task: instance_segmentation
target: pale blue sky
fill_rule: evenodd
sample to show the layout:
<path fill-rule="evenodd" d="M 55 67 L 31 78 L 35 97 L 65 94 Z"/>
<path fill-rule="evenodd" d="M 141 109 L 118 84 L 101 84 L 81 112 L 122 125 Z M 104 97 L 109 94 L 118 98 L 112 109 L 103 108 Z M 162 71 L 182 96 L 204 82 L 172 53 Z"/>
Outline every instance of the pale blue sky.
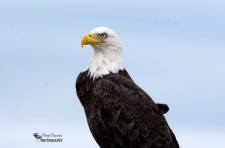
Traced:
<path fill-rule="evenodd" d="M 170 111 L 166 115 L 167 120 L 175 133 L 182 148 L 217 147 L 225 147 L 225 107 L 225 34 L 225 2 L 221 0 L 207 1 L 200 0 L 178 1 L 174 0 L 170 1 L 163 0 L 157 1 L 142 0 L 136 1 L 114 1 L 92 0 L 79 1 L 65 0 L 61 1 L 45 0 L 34 1 L 22 0 L 2 0 L 0 4 L 0 87 L 0 125 L 1 139 L 0 147 L 5 148 L 23 147 L 64 148 L 76 147 L 91 148 L 98 147 L 90 134 L 82 107 L 76 96 L 74 85 L 77 76 L 81 70 L 85 69 L 92 54 L 92 48 L 87 46 L 83 50 L 80 46 L 80 40 L 82 35 L 97 26 L 106 26 L 113 29 L 119 36 L 122 42 L 124 50 L 124 65 L 137 84 L 141 87 L 157 102 L 167 103 L 170 107 Z M 33 132 L 61 133 L 64 139 L 63 143 L 35 143 Z"/>

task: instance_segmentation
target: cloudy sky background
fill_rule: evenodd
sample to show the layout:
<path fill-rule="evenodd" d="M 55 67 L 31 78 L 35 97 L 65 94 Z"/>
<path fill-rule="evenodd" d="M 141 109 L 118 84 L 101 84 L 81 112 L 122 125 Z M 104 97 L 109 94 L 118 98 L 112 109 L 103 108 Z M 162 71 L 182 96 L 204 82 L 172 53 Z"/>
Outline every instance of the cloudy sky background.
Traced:
<path fill-rule="evenodd" d="M 157 102 L 168 103 L 170 110 L 166 117 L 182 148 L 217 147 L 225 147 L 225 115 L 225 25 L 225 2 L 221 0 L 208 1 L 198 0 L 180 1 L 172 0 L 168 1 L 164 0 L 113 1 L 97 0 L 93 1 L 89 0 L 80 1 L 64 0 L 41 0 L 37 1 L 19 0 L 0 0 L 0 7 L 0 125 L 0 148 L 28 147 L 39 148 L 69 148 L 73 147 L 92 148 L 98 148 L 89 131 L 83 109 L 76 95 L 74 85 L 77 75 L 86 68 L 93 51 L 87 45 L 83 50 L 80 46 L 80 40 L 82 35 L 95 27 L 104 25 L 113 29 L 119 36 L 122 42 L 124 50 L 124 65 L 136 83 L 146 91 Z M 62 134 L 63 138 L 63 143 L 35 143 L 34 132 Z"/>

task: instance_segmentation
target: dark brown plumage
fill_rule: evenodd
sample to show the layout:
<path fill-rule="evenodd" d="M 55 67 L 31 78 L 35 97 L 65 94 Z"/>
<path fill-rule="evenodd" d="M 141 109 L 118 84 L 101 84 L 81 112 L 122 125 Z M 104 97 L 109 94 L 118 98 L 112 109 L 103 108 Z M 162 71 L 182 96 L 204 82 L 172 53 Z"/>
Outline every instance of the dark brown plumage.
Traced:
<path fill-rule="evenodd" d="M 178 143 L 163 114 L 169 110 L 168 106 L 164 104 L 155 104 L 149 95 L 133 82 L 133 81 L 125 69 L 120 71 L 117 73 L 111 73 L 95 79 L 90 78 L 88 70 L 81 73 L 79 75 L 76 82 L 76 90 L 80 101 L 84 108 L 86 115 L 88 124 L 92 134 L 98 144 L 102 148 L 179 148 Z"/>

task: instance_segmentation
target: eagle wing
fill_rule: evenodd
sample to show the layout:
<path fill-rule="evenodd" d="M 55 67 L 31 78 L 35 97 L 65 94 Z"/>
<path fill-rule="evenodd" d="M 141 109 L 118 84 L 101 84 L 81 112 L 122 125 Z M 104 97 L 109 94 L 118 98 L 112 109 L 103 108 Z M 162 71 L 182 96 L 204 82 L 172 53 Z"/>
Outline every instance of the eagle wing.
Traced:
<path fill-rule="evenodd" d="M 93 88 L 93 93 L 95 97 L 95 103 L 99 106 L 98 113 L 99 117 L 102 124 L 105 129 L 118 145 L 122 146 L 135 147 L 179 147 L 177 143 L 177 146 L 176 145 L 176 139 L 169 127 L 163 115 L 163 113 L 159 106 L 160 105 L 155 104 L 151 98 L 139 87 L 131 80 L 130 80 L 118 75 L 116 75 L 107 78 L 103 78 L 96 83 Z"/>

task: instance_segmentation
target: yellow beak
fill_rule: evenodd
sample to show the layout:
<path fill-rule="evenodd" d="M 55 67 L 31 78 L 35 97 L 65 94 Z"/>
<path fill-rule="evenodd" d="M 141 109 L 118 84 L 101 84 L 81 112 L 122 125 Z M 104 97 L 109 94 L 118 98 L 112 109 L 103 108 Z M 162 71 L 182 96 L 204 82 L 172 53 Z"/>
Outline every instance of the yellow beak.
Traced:
<path fill-rule="evenodd" d="M 82 49 L 84 45 L 91 44 L 95 44 L 100 42 L 102 41 L 95 38 L 93 33 L 91 32 L 87 34 L 84 34 L 81 40 L 81 43 Z"/>

